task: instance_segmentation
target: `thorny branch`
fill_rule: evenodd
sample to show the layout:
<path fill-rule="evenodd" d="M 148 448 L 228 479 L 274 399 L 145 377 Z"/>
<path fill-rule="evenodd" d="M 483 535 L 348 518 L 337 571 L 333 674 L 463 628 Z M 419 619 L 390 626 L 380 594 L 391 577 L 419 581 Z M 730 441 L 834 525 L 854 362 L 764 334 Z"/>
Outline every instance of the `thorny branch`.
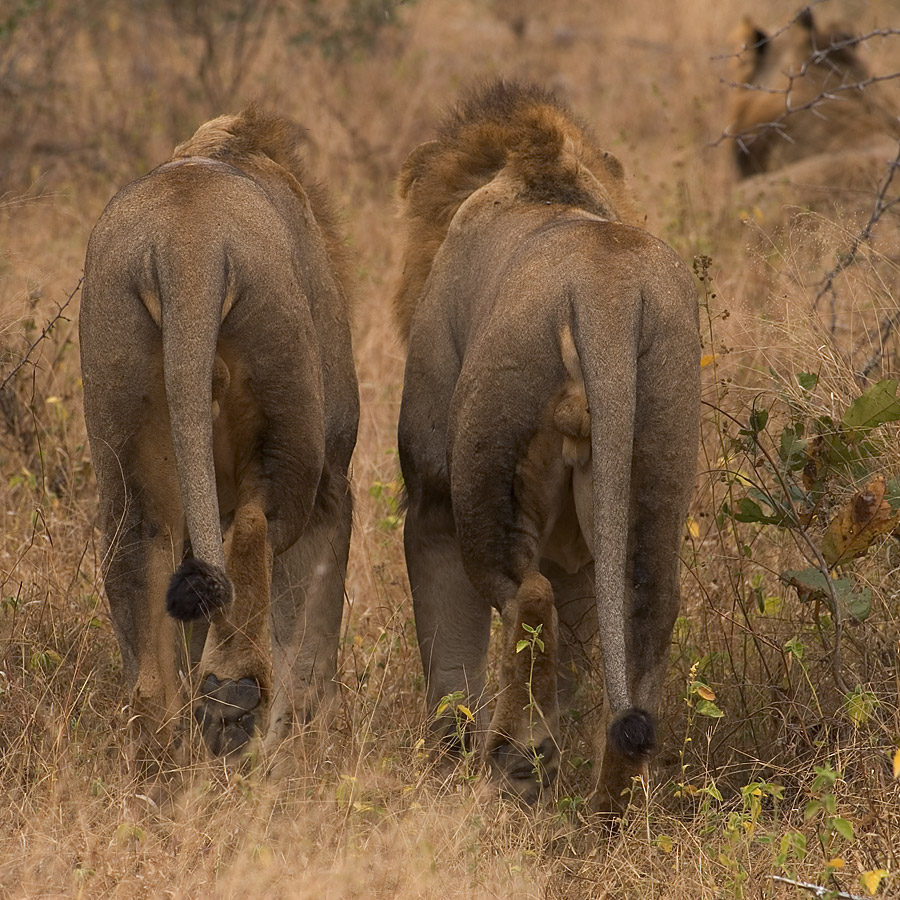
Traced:
<path fill-rule="evenodd" d="M 57 322 L 61 320 L 68 321 L 64 313 L 81 288 L 83 280 L 82 276 L 66 300 L 60 306 L 56 313 L 45 326 L 38 337 L 34 341 L 25 354 L 0 384 L 0 392 L 3 391 L 29 359 L 38 346 L 46 339 Z"/>
<path fill-rule="evenodd" d="M 877 28 L 860 35 L 849 36 L 833 41 L 825 47 L 815 48 L 796 72 L 787 73 L 788 83 L 784 88 L 769 88 L 762 85 L 743 82 L 733 82 L 722 78 L 721 82 L 731 88 L 737 88 L 749 91 L 785 95 L 785 111 L 769 121 L 755 124 L 750 128 L 733 132 L 730 124 L 710 146 L 717 146 L 727 139 L 734 139 L 742 148 L 746 150 L 746 140 L 753 140 L 770 128 L 782 132 L 785 120 L 792 115 L 807 110 L 815 110 L 824 103 L 839 99 L 842 93 L 850 91 L 862 92 L 871 85 L 900 78 L 900 71 L 881 75 L 873 75 L 859 81 L 837 85 L 797 106 L 791 105 L 791 97 L 795 83 L 804 80 L 811 66 L 821 64 L 831 53 L 860 45 L 873 38 L 883 38 L 900 35 L 900 28 Z M 815 4 L 809 4 L 798 12 L 790 22 L 776 32 L 753 44 L 745 46 L 740 52 L 719 58 L 738 58 L 745 52 L 755 50 L 774 39 L 797 21 L 804 13 L 808 13 Z"/>
<path fill-rule="evenodd" d="M 887 166 L 888 172 L 876 195 L 873 210 L 866 224 L 846 250 L 840 253 L 836 264 L 823 278 L 822 284 L 813 301 L 813 309 L 816 309 L 821 299 L 825 294 L 830 292 L 834 295 L 834 281 L 837 276 L 855 262 L 861 246 L 872 238 L 872 229 L 882 216 L 886 212 L 900 201 L 900 197 L 895 197 L 886 201 L 887 192 L 900 165 L 900 141 L 898 147 L 897 155 Z"/>

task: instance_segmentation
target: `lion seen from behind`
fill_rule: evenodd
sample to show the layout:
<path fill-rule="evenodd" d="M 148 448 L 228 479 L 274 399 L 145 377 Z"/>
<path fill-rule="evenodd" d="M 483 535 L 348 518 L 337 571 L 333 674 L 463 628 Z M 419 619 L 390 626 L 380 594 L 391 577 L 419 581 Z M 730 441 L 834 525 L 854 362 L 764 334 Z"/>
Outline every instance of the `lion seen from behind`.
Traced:
<path fill-rule="evenodd" d="M 352 358 L 342 244 L 323 192 L 305 176 L 299 153 L 302 130 L 287 120 L 252 106 L 206 123 L 166 163 L 117 192 L 93 230 L 87 250 L 80 334 L 86 424 L 98 483 L 105 583 L 126 679 L 132 686 L 137 751 L 146 760 L 162 759 L 180 742 L 183 696 L 180 621 L 191 621 L 191 649 L 200 687 L 193 711 L 210 753 L 240 755 L 256 734 L 269 746 L 279 743 L 295 717 L 305 722 L 333 692 L 351 517 L 348 467 L 357 432 L 358 394 Z"/>
<path fill-rule="evenodd" d="M 407 245 L 394 310 L 408 350 L 398 433 L 400 461 L 407 492 L 404 544 L 430 712 L 438 711 L 443 697 L 462 697 L 476 712 L 482 754 L 507 791 L 532 802 L 559 771 L 559 695 L 567 672 L 589 666 L 593 637 L 600 638 L 608 726 L 597 780 L 599 808 L 617 809 L 632 777 L 642 771 L 655 742 L 654 720 L 679 602 L 679 547 L 695 471 L 699 424 L 698 305 L 692 276 L 669 248 L 638 227 L 621 165 L 557 99 L 536 86 L 500 81 L 470 94 L 438 129 L 438 137 L 411 152 L 399 177 Z M 492 605 L 501 613 L 503 628 L 499 691 L 489 725 L 482 700 Z M 455 729 L 449 710 L 437 719 L 437 738 L 452 741 Z"/>

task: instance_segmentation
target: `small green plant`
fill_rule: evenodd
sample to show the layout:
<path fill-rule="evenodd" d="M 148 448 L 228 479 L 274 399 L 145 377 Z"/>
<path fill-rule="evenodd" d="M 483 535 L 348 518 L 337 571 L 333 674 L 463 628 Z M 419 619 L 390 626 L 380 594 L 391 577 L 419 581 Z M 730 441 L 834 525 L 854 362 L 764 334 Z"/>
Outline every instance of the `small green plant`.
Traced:
<path fill-rule="evenodd" d="M 898 379 L 885 379 L 870 386 L 848 405 L 839 419 L 815 410 L 819 376 L 800 371 L 791 386 L 772 373 L 780 389 L 770 409 L 761 408 L 758 396 L 746 420 L 729 417 L 736 428 L 726 440 L 721 464 L 724 478 L 732 487 L 717 516 L 721 528 L 729 519 L 739 535 L 737 523 L 789 533 L 807 560 L 807 567 L 780 571 L 780 582 L 794 589 L 801 604 L 825 608 L 827 616 L 819 618 L 819 633 L 830 640 L 834 683 L 848 698 L 847 713 L 859 725 L 872 709 L 862 699 L 861 688 L 852 689 L 845 681 L 840 652 L 845 619 L 862 622 L 871 614 L 872 592 L 848 565 L 866 554 L 878 539 L 900 528 L 900 482 L 881 475 L 883 439 L 878 429 L 900 419 Z M 763 578 L 756 574 L 751 580 L 751 595 L 762 615 L 781 608 L 763 592 Z M 752 539 L 738 535 L 741 552 L 749 559 L 752 555 Z"/>
<path fill-rule="evenodd" d="M 541 712 L 533 691 L 533 680 L 535 663 L 538 655 L 545 652 L 545 643 L 540 636 L 543 626 L 542 622 L 535 626 L 522 622 L 522 628 L 529 637 L 518 640 L 516 644 L 516 654 L 520 653 L 528 649 L 530 658 L 529 663 L 529 674 L 526 684 L 528 695 L 528 701 L 525 707 L 529 714 L 529 737 L 528 748 L 533 758 L 533 773 L 538 780 L 542 780 L 542 772 L 543 754 L 538 752 L 533 737 L 535 718 Z"/>
<path fill-rule="evenodd" d="M 475 762 L 475 752 L 473 747 L 470 732 L 476 721 L 475 716 L 471 709 L 460 701 L 466 698 L 462 691 L 455 691 L 442 697 L 438 704 L 435 715 L 439 719 L 449 714 L 452 716 L 454 729 L 453 736 L 454 748 L 458 750 L 463 762 L 461 777 L 464 781 L 473 781 L 477 776 Z"/>
<path fill-rule="evenodd" d="M 377 521 L 378 528 L 383 531 L 395 531 L 402 522 L 401 501 L 403 490 L 402 480 L 398 476 L 398 479 L 390 482 L 374 481 L 369 489 L 369 495 L 375 500 L 379 507 L 379 517 Z"/>

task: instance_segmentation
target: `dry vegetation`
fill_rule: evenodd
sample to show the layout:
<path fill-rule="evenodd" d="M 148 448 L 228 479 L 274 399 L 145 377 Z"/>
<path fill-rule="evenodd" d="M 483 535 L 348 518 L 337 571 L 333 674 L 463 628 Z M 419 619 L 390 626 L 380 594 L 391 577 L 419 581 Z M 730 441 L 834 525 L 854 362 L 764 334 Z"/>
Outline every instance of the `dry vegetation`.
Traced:
<path fill-rule="evenodd" d="M 737 192 L 728 145 L 715 143 L 726 123 L 728 35 L 735 23 L 732 5 L 703 0 L 634 0 L 626 5 L 577 0 L 427 0 L 386 10 L 383 0 L 258 2 L 202 0 L 8 0 L 0 6 L 0 459 L 0 897 L 39 897 L 534 898 L 798 896 L 779 876 L 860 895 L 900 896 L 900 790 L 891 765 L 900 740 L 898 550 L 895 537 L 880 537 L 862 559 L 830 558 L 826 526 L 864 484 L 877 484 L 858 503 L 881 509 L 876 476 L 886 479 L 886 520 L 900 504 L 895 423 L 854 431 L 846 410 L 895 364 L 897 222 L 882 216 L 877 234 L 814 309 L 817 288 L 859 230 L 853 216 L 772 213 L 763 196 Z M 403 361 L 388 315 L 399 254 L 391 178 L 463 85 L 498 74 L 533 78 L 558 90 L 624 163 L 653 230 L 696 266 L 704 320 L 704 434 L 695 504 L 684 542 L 684 614 L 677 626 L 654 781 L 612 832 L 585 811 L 590 782 L 590 685 L 575 716 L 561 782 L 536 810 L 495 797 L 469 759 L 446 767 L 423 754 L 424 693 L 402 558 L 395 437 Z M 130 775 L 126 759 L 127 695 L 103 593 L 93 519 L 96 498 L 82 417 L 75 327 L 78 283 L 88 231 L 114 190 L 160 161 L 202 121 L 257 96 L 307 126 L 309 168 L 329 184 L 342 210 L 359 281 L 355 338 L 363 410 L 354 473 L 357 506 L 340 665 L 344 688 L 333 723 L 297 736 L 270 778 L 251 767 L 237 773 L 198 758 L 173 802 L 159 807 Z M 815 13 L 852 18 L 861 32 L 892 25 L 893 0 L 825 0 Z M 869 41 L 866 56 L 876 73 L 900 71 L 900 35 Z M 784 0 L 759 0 L 753 13 L 770 28 L 789 21 L 796 9 Z M 787 586 L 780 572 L 835 569 L 838 582 Z M 832 301 L 842 317 L 838 330 L 823 312 Z"/>

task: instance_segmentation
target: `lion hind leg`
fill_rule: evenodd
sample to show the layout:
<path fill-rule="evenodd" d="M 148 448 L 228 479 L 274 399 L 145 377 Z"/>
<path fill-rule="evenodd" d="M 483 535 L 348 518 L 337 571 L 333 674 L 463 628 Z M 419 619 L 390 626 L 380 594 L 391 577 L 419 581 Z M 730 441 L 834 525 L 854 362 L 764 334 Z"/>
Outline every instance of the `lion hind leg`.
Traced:
<path fill-rule="evenodd" d="M 267 725 L 268 701 L 271 688 L 271 664 L 269 630 L 269 599 L 273 554 L 269 541 L 266 517 L 258 502 L 250 500 L 236 510 L 232 529 L 226 540 L 226 565 L 233 588 L 233 599 L 228 605 L 215 607 L 210 615 L 210 627 L 200 664 L 201 692 L 194 713 L 208 750 L 215 755 L 228 756 L 243 751 L 257 732 L 264 733 Z"/>
<path fill-rule="evenodd" d="M 272 597 L 273 698 L 268 732 L 264 743 L 267 748 L 274 747 L 287 735 L 293 722 L 307 725 L 317 716 L 330 717 L 337 694 L 337 656 L 343 607 L 352 517 L 352 501 L 349 489 L 344 489 L 341 495 L 324 501 L 324 509 L 333 508 L 334 512 L 315 511 L 301 539 L 291 548 L 276 558 L 273 570 Z"/>
<path fill-rule="evenodd" d="M 426 696 L 434 741 L 438 748 L 456 750 L 469 741 L 470 731 L 482 729 L 486 723 L 484 704 L 485 671 L 490 632 L 491 607 L 475 590 L 465 572 L 451 516 L 432 513 L 420 514 L 417 502 L 411 498 L 404 529 L 406 559 L 413 599 L 417 637 L 426 680 Z M 475 718 L 474 726 L 457 708 L 462 702 Z"/>
<path fill-rule="evenodd" d="M 489 738 L 485 749 L 488 762 L 506 790 L 528 803 L 536 802 L 542 788 L 550 784 L 558 773 L 560 757 L 557 737 L 559 733 L 559 709 L 557 691 L 557 672 L 559 661 L 559 638 L 558 615 L 550 582 L 534 569 L 524 575 L 513 602 L 505 604 L 503 613 L 504 629 L 501 669 L 501 687 L 491 724 Z"/>
<path fill-rule="evenodd" d="M 150 768 L 162 764 L 174 746 L 182 700 L 176 673 L 176 624 L 166 613 L 165 601 L 166 587 L 174 561 L 181 552 L 181 533 L 178 525 L 170 527 L 152 516 L 138 497 L 131 497 L 124 515 L 104 524 L 104 533 L 109 535 L 109 561 L 105 571 L 105 585 L 113 620 L 122 650 L 123 665 L 132 689 L 130 751 L 142 774 L 150 774 Z"/>

